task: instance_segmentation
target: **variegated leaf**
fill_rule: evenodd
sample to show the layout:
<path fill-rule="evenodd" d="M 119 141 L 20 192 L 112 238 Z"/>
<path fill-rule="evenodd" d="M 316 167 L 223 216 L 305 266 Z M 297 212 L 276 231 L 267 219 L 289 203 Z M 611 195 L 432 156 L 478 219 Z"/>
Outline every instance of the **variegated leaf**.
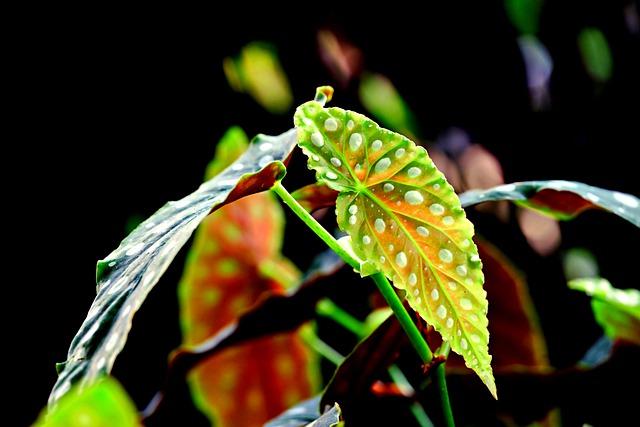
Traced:
<path fill-rule="evenodd" d="M 299 281 L 300 272 L 281 253 L 284 230 L 284 214 L 281 206 L 272 194 L 266 192 L 249 196 L 221 208 L 205 219 L 197 231 L 179 287 L 180 315 L 185 346 L 194 346 L 217 334 L 266 295 L 284 293 L 287 286 Z M 197 366 L 189 375 L 189 383 L 194 401 L 200 410 L 206 414 L 216 426 L 250 426 L 261 425 L 299 400 L 310 396 L 313 388 L 315 368 L 314 359 L 296 332 L 292 332 L 264 338 L 229 349 Z M 207 177 L 232 163 L 247 148 L 248 140 L 240 128 L 232 128 L 218 144 L 215 158 L 207 169 Z"/>
<path fill-rule="evenodd" d="M 60 365 L 62 369 L 49 398 L 50 407 L 76 383 L 82 388 L 91 384 L 111 370 L 117 356 L 124 347 L 134 314 L 158 281 L 180 249 L 188 240 L 199 223 L 212 211 L 224 205 L 247 195 L 267 190 L 285 175 L 285 167 L 282 162 L 286 160 L 295 146 L 295 131 L 290 131 L 275 137 L 258 135 L 245 153 L 234 163 L 214 178 L 201 185 L 198 190 L 178 201 L 168 203 L 140 225 L 125 239 L 121 242 L 120 246 L 97 265 L 97 295 L 84 322 L 71 344 L 66 362 Z"/>
<path fill-rule="evenodd" d="M 309 158 L 309 168 L 316 170 L 317 179 L 340 193 L 336 206 L 339 227 L 350 235 L 354 252 L 391 278 L 395 286 L 405 291 L 410 305 L 450 343 L 452 349 L 463 356 L 467 365 L 479 375 L 495 397 L 496 391 L 488 352 L 487 301 L 483 285 L 482 265 L 472 238 L 475 229 L 468 220 L 453 189 L 430 159 L 425 149 L 403 136 L 380 127 L 363 115 L 338 108 L 324 108 L 324 104 L 332 93 L 332 88 L 319 88 L 316 99 L 299 106 L 294 118 L 298 133 L 298 143 Z"/>

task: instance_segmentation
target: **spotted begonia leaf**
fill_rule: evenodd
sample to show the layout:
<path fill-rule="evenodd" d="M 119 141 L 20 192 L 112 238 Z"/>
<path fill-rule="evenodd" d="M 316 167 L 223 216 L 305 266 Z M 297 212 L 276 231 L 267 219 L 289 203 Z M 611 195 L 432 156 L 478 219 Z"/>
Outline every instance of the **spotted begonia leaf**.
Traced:
<path fill-rule="evenodd" d="M 640 291 L 633 289 L 615 289 L 606 279 L 598 278 L 583 278 L 569 281 L 569 288 L 582 291 L 592 297 L 592 306 L 596 320 L 604 330 L 608 337 L 612 339 L 623 339 L 640 345 Z"/>
<path fill-rule="evenodd" d="M 339 193 L 325 185 L 314 183 L 303 187 L 293 192 L 292 195 L 300 205 L 302 205 L 307 211 L 312 212 L 325 207 L 330 207 L 335 205 L 336 199 Z"/>
<path fill-rule="evenodd" d="M 220 209 L 204 220 L 196 234 L 179 287 L 183 338 L 185 346 L 193 346 L 201 343 L 221 330 L 268 293 L 283 293 L 287 285 L 299 281 L 299 272 L 287 266 L 288 261 L 280 254 L 284 229 L 284 214 L 280 205 L 271 193 L 261 193 L 246 197 Z M 305 345 L 295 332 L 263 338 L 230 349 L 205 361 L 190 373 L 189 382 L 196 405 L 218 426 L 249 426 L 260 425 L 302 399 L 310 396 L 313 390 L 313 378 L 304 374 L 312 372 L 313 360 Z M 219 155 L 247 144 L 241 138 L 233 139 L 229 134 L 219 144 L 215 162 L 220 163 Z M 287 274 L 263 274 L 275 269 L 279 272 L 286 270 Z M 297 272 L 292 280 L 288 277 Z"/>
<path fill-rule="evenodd" d="M 599 208 L 616 214 L 640 228 L 640 199 L 632 195 L 616 191 L 607 190 L 577 182 L 556 180 L 536 181 L 518 182 L 499 186 L 484 190 L 470 190 L 460 195 L 460 199 L 464 207 L 490 201 L 511 200 L 521 206 L 538 211 L 559 220 L 568 220 L 588 209 Z"/>
<path fill-rule="evenodd" d="M 298 142 L 309 159 L 309 168 L 314 169 L 318 180 L 340 193 L 336 205 L 339 227 L 350 235 L 354 252 L 389 277 L 397 288 L 405 290 L 410 305 L 450 343 L 452 349 L 463 356 L 468 366 L 479 375 L 495 397 L 496 393 L 488 350 L 487 309 L 486 294 L 482 286 L 484 280 L 477 249 L 472 240 L 474 228 L 467 218 L 453 189 L 435 166 L 424 149 L 405 137 L 381 127 L 363 115 L 338 108 L 323 108 L 333 89 L 319 88 L 317 98 L 298 107 L 294 118 L 298 133 Z"/>
<path fill-rule="evenodd" d="M 120 384 L 111 377 L 106 377 L 89 387 L 82 389 L 75 387 L 61 399 L 58 405 L 50 411 L 44 411 L 34 427 L 106 427 L 110 426 L 129 427 L 136 427 L 140 425 L 137 411 L 134 404 Z"/>
<path fill-rule="evenodd" d="M 246 152 L 234 163 L 214 178 L 202 184 L 198 190 L 178 201 L 170 202 L 141 224 L 105 259 L 97 264 L 97 295 L 83 324 L 71 344 L 66 362 L 61 364 L 62 370 L 48 400 L 51 406 L 75 384 L 86 387 L 111 370 L 115 359 L 124 346 L 135 313 L 183 245 L 187 242 L 195 228 L 211 211 L 247 195 L 267 190 L 285 175 L 285 167 L 282 162 L 288 158 L 296 144 L 295 129 L 275 137 L 261 135 L 257 136 Z"/>

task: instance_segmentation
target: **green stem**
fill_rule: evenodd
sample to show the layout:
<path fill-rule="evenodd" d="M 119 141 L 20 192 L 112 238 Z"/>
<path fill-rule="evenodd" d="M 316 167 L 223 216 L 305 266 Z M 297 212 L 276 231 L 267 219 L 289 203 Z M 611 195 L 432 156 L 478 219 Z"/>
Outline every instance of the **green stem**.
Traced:
<path fill-rule="evenodd" d="M 323 357 L 330 361 L 336 365 L 340 365 L 344 360 L 344 356 L 343 356 L 329 345 L 319 338 L 311 328 L 301 328 L 300 333 L 302 339 L 307 345 Z"/>
<path fill-rule="evenodd" d="M 380 271 L 370 276 L 375 283 L 401 325 L 422 361 L 426 364 L 432 360 L 433 355 L 422 335 L 406 310 L 391 284 Z M 278 182 L 271 188 L 295 214 L 337 254 L 348 264 L 355 269 L 359 270 L 361 263 L 339 244 L 337 240 L 302 207 L 280 183 Z M 443 369 L 441 378 L 436 378 L 441 387 L 439 387 L 445 420 L 448 427 L 454 427 L 455 425 L 446 386 L 446 380 Z M 440 365 L 444 368 L 444 363 Z"/>
<path fill-rule="evenodd" d="M 342 309 L 329 299 L 323 299 L 316 305 L 316 312 L 320 315 L 330 318 L 338 324 L 351 332 L 359 338 L 363 338 L 365 328 L 364 324 L 347 312 Z"/>

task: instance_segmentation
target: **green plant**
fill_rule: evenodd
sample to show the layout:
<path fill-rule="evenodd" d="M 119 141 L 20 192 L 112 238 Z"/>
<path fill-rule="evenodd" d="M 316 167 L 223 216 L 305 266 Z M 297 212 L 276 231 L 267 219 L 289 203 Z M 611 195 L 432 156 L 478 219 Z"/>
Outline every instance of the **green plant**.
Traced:
<path fill-rule="evenodd" d="M 97 268 L 97 297 L 70 348 L 67 361 L 59 365 L 60 374 L 49 401 L 50 417 L 43 417 L 42 425 L 49 425 L 85 403 L 109 373 L 126 340 L 134 314 L 182 246 L 202 222 L 181 286 L 185 345 L 172 355 L 166 387 L 143 413 L 147 419 L 159 413 L 171 387 L 210 356 L 241 344 L 243 349 L 192 374 L 191 385 L 199 389 L 198 406 L 212 417 L 230 425 L 235 412 L 222 408 L 221 385 L 203 392 L 203 373 L 241 372 L 252 363 L 250 355 L 274 351 L 267 365 L 279 364 L 278 354 L 300 356 L 280 370 L 295 369 L 299 381 L 302 371 L 313 371 L 315 362 L 301 346 L 302 340 L 340 365 L 321 399 L 311 401 L 317 410 L 309 415 L 309 404 L 289 414 L 301 425 L 315 418 L 329 418 L 331 426 L 341 418 L 357 417 L 358 397 L 368 395 L 379 371 L 389 372 L 400 397 L 415 400 L 426 386 L 423 380 L 432 381 L 440 399 L 442 421 L 449 426 L 456 424 L 447 385 L 447 366 L 467 372 L 465 366 L 477 374 L 494 398 L 498 396 L 490 347 L 492 299 L 504 311 L 517 300 L 516 315 L 529 340 L 523 353 L 531 353 L 531 365 L 514 355 L 515 362 L 534 368 L 546 364 L 541 337 L 522 280 L 497 249 L 473 235 L 475 229 L 463 210 L 478 203 L 507 200 L 558 220 L 569 220 L 588 208 L 605 209 L 640 227 L 640 201 L 634 196 L 568 181 L 537 181 L 508 184 L 485 190 L 471 190 L 458 196 L 423 148 L 402 135 L 380 127 L 364 115 L 334 107 L 326 108 L 334 90 L 325 86 L 317 90 L 315 99 L 300 106 L 294 115 L 295 128 L 275 137 L 259 135 L 247 146 L 245 134 L 234 128 L 219 145 L 216 159 L 207 170 L 207 181 L 193 194 L 167 205 L 143 222 Z M 394 315 L 365 328 L 356 319 L 322 299 L 341 289 L 325 284 L 344 263 L 374 283 Z M 265 192 L 275 193 L 340 259 L 326 255 L 302 279 L 294 266 L 281 255 L 282 215 L 273 197 Z M 610 338 L 622 338 L 637 344 L 638 322 L 637 293 L 621 293 L 591 282 L 571 282 L 598 297 L 596 316 Z M 363 339 L 346 359 L 330 348 L 309 328 L 296 333 L 299 326 L 314 317 L 317 309 Z M 290 194 L 282 184 L 291 154 L 298 145 L 308 157 L 308 167 L 316 172 L 316 183 Z M 247 398 L 245 423 L 255 423 L 251 410 L 270 415 L 311 395 L 313 374 L 298 394 L 284 397 L 277 403 L 263 404 L 260 396 Z M 406 336 L 424 365 L 423 377 L 412 384 L 394 362 Z M 309 212 L 335 204 L 338 226 L 347 235 L 336 239 Z M 198 284 L 198 280 L 212 276 L 215 283 L 242 283 L 237 292 Z M 512 296 L 506 305 L 503 289 L 490 294 L 484 285 L 487 278 L 505 285 Z M 411 412 L 420 425 L 430 425 L 430 414 L 412 401 Z M 496 362 L 508 359 L 505 338 L 495 332 L 501 343 L 493 348 Z M 79 396 L 72 404 L 63 403 L 68 395 Z M 249 239 L 241 238 L 244 229 L 253 229 Z"/>

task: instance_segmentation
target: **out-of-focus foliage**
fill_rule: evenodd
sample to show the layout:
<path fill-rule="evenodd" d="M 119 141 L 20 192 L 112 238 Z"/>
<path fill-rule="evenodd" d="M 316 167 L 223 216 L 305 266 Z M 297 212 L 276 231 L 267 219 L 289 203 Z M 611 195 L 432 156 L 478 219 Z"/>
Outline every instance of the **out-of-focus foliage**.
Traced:
<path fill-rule="evenodd" d="M 340 83 L 342 87 L 346 87 L 362 70 L 363 56 L 360 50 L 352 44 L 329 30 L 322 30 L 318 32 L 317 38 L 320 57 L 323 62 L 333 77 Z"/>
<path fill-rule="evenodd" d="M 125 239 L 121 242 L 120 246 L 97 265 L 97 295 L 85 320 L 71 344 L 66 362 L 60 365 L 62 369 L 49 399 L 51 406 L 75 384 L 86 387 L 110 371 L 117 356 L 124 346 L 135 313 L 183 245 L 187 242 L 195 228 L 211 211 L 245 196 L 267 190 L 285 175 L 284 163 L 295 146 L 295 129 L 278 136 L 274 137 L 260 135 L 255 138 L 247 151 L 234 163 L 214 178 L 202 184 L 198 190 L 178 201 L 170 202 L 141 224 Z"/>
<path fill-rule="evenodd" d="M 563 268 L 566 279 L 571 280 L 581 278 L 599 277 L 599 270 L 597 262 L 592 253 L 583 248 L 572 248 L 563 256 Z"/>
<path fill-rule="evenodd" d="M 611 77 L 613 66 L 613 60 L 609 46 L 605 36 L 598 28 L 590 27 L 582 30 L 578 36 L 578 44 L 582 57 L 583 62 L 587 72 L 594 81 L 601 83 L 608 81 Z"/>
<path fill-rule="evenodd" d="M 506 0 L 504 2 L 507 15 L 514 27 L 518 29 L 521 34 L 530 35 L 538 33 L 539 23 L 543 0 Z"/>
<path fill-rule="evenodd" d="M 316 171 L 317 180 L 340 192 L 336 205 L 338 225 L 349 234 L 355 254 L 390 278 L 396 287 L 405 290 L 409 304 L 450 343 L 452 349 L 463 356 L 468 366 L 478 374 L 495 397 L 496 393 L 488 351 L 487 304 L 480 259 L 473 240 L 473 226 L 468 220 L 453 189 L 430 159 L 425 149 L 403 136 L 380 127 L 365 116 L 338 108 L 323 108 L 332 88 L 319 88 L 316 99 L 299 106 L 293 119 L 299 131 L 299 144 L 308 158 L 308 166 Z"/>
<path fill-rule="evenodd" d="M 384 125 L 393 130 L 411 137 L 415 137 L 418 133 L 417 122 L 411 110 L 391 81 L 387 78 L 379 74 L 365 73 L 361 78 L 359 90 L 359 96 L 362 103 L 366 109 Z"/>
<path fill-rule="evenodd" d="M 226 57 L 223 62 L 224 72 L 230 85 L 235 91 L 248 93 L 263 107 L 270 112 L 276 114 L 283 114 L 289 111 L 293 102 L 293 98 L 287 77 L 279 61 L 275 48 L 270 45 L 259 42 L 253 42 L 244 47 L 237 58 Z"/>
<path fill-rule="evenodd" d="M 140 426 L 137 410 L 125 391 L 116 380 L 111 377 L 105 377 L 86 388 L 74 387 L 58 401 L 50 411 L 44 411 L 34 427 L 136 427 Z"/>
<path fill-rule="evenodd" d="M 622 339 L 640 345 L 640 291 L 633 289 L 622 290 L 614 288 L 606 279 L 598 278 L 584 278 L 569 281 L 569 288 L 582 291 L 592 297 L 592 306 L 596 320 L 603 329 L 608 337 L 612 339 Z"/>
<path fill-rule="evenodd" d="M 323 184 L 319 183 L 313 183 L 296 190 L 292 195 L 307 211 L 312 212 L 320 208 L 333 206 L 339 193 L 338 192 Z"/>
<path fill-rule="evenodd" d="M 197 232 L 179 288 L 183 332 L 185 345 L 196 345 L 217 333 L 251 307 L 266 293 L 281 293 L 299 279 L 299 273 L 280 253 L 284 229 L 284 215 L 279 204 L 269 192 L 245 197 L 217 211 L 204 220 Z M 202 363 L 190 374 L 190 383 L 197 406 L 220 426 L 251 426 L 261 424 L 303 398 L 309 397 L 313 390 L 313 379 L 309 377 L 313 370 L 313 359 L 295 332 L 261 339 L 228 350 Z M 216 156 L 207 169 L 208 179 L 235 161 L 249 143 L 241 129 L 232 128 L 218 144 Z"/>

